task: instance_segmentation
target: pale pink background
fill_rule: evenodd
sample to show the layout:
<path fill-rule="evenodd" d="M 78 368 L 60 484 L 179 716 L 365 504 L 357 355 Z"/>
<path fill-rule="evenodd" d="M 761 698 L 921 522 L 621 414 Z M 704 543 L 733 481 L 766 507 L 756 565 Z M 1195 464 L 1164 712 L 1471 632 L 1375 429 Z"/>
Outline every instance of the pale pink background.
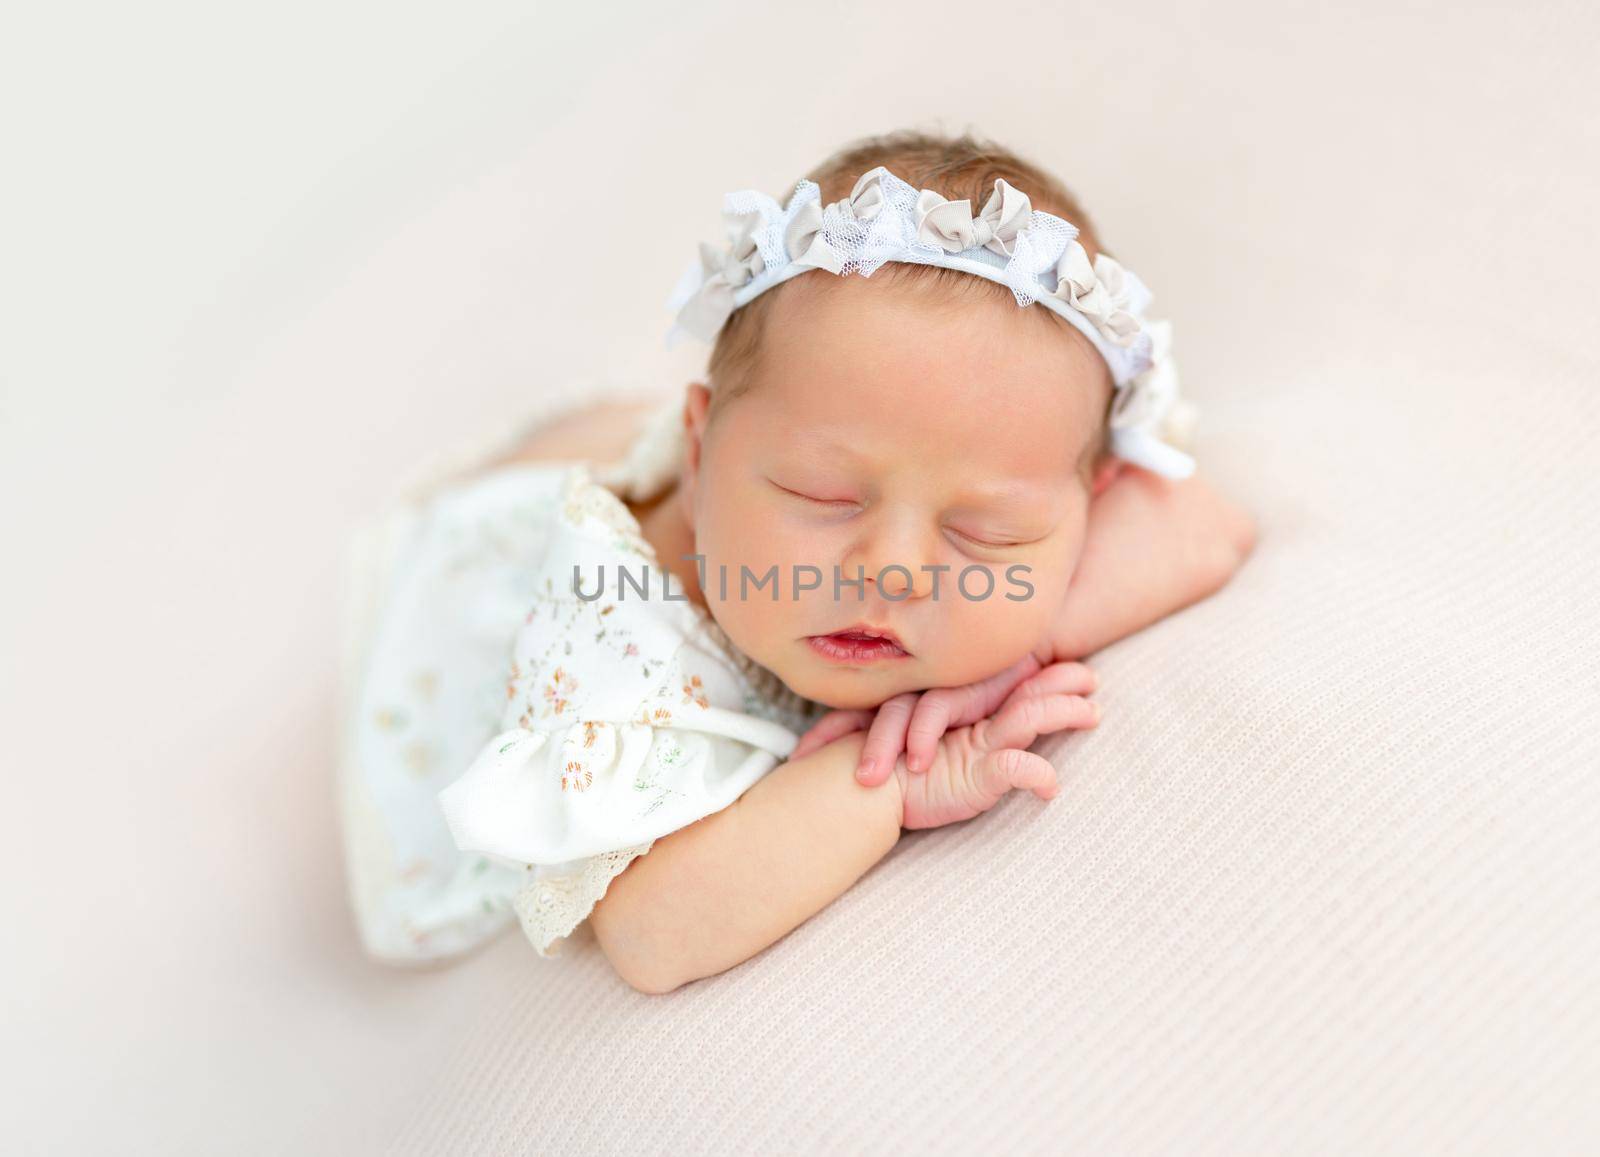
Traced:
<path fill-rule="evenodd" d="M 1531 773 L 1594 755 L 1597 259 L 1593 50 L 1600 20 L 1583 4 L 100 6 L 91 15 L 34 7 L 0 33 L 7 209 L 0 221 L 0 492 L 3 509 L 5 1017 L 0 1126 L 14 1151 L 373 1152 L 498 1110 L 472 1096 L 478 1043 L 563 985 L 521 942 L 440 973 L 404 975 L 368 963 L 345 910 L 331 773 L 338 552 L 352 524 L 428 453 L 546 404 L 583 379 L 678 387 L 699 365 L 695 349 L 661 352 L 662 300 L 698 240 L 715 238 L 721 192 L 747 186 L 780 193 L 816 158 L 856 135 L 908 125 L 973 127 L 1057 168 L 1174 319 L 1186 386 L 1202 406 L 1201 460 L 1263 515 L 1263 545 L 1248 579 L 1100 668 L 1108 688 L 1124 687 L 1125 725 L 1090 750 L 1137 752 L 1141 713 L 1160 687 L 1208 712 L 1258 705 L 1228 742 L 1245 744 L 1293 707 L 1307 728 L 1373 751 L 1398 720 L 1473 739 L 1488 766 Z M 1083 1103 L 1059 1091 L 1083 1132 L 1029 1134 L 1133 1148 L 1454 1141 L 1451 1091 L 1498 1109 L 1524 1062 L 1442 1068 L 1405 1052 L 1411 1031 L 1367 1050 L 1341 1035 L 1375 1007 L 1375 1022 L 1406 1024 L 1435 988 L 1383 989 L 1383 972 L 1257 974 L 1195 1005 L 1159 970 L 1116 1019 L 1066 1024 L 1057 1037 L 1121 1058 Z M 1544 989 L 1506 986 L 1479 1035 L 1463 1040 L 1547 1043 L 1547 1144 L 1595 1138 L 1593 937 L 1553 911 L 1538 942 Z M 487 1093 L 588 1090 L 591 1120 L 604 1118 L 611 1075 L 603 1059 L 574 1055 L 557 1069 L 507 1048 Z M 1243 1065 L 1237 1052 L 1181 1065 L 1168 1026 L 1307 1057 L 1336 1050 L 1304 1083 L 1273 1084 L 1283 1064 Z M 1393 642 L 1406 639 L 1440 679 L 1482 679 L 1466 699 L 1443 684 L 1373 694 Z M 1352 867 L 1340 927 L 1362 928 L 1453 862 L 1367 893 Z M 1306 1042 L 1272 1036 L 1272 1022 L 1230 1015 L 1263 983 L 1284 1007 L 1324 1010 Z M 1274 689 L 1344 638 L 1349 651 L 1292 704 L 1261 706 Z M 1170 927 L 1123 894 L 1131 960 L 1160 961 L 1150 930 Z M 845 951 L 852 910 L 781 947 L 802 954 Z M 1471 1020 L 1485 1002 L 1455 976 L 1454 1003 L 1418 1032 Z M 1316 645 L 1274 653 L 1272 639 L 1331 608 Z M 1539 896 L 1592 894 L 1591 857 Z M 585 973 L 582 1008 L 622 999 L 600 971 Z M 887 1060 L 850 1080 L 900 1096 Z M 1595 797 L 1549 801 L 1550 816 L 1594 814 Z M 1542 747 L 1519 763 L 1530 714 L 1543 711 Z M 1301 814 L 1273 830 L 1345 839 Z M 1361 1074 L 1414 1083 L 1391 1104 Z M 1473 924 L 1439 925 L 1457 960 Z M 1272 769 L 1215 747 L 1212 767 Z M 517 1050 L 540 1048 L 537 1023 L 515 1022 Z M 1342 790 L 1319 801 L 1323 825 L 1341 822 Z M 501 1137 L 539 1149 L 536 1118 Z M 1437 741 L 1400 753 L 1426 772 Z M 1470 649 L 1473 633 L 1495 623 L 1492 652 Z"/>

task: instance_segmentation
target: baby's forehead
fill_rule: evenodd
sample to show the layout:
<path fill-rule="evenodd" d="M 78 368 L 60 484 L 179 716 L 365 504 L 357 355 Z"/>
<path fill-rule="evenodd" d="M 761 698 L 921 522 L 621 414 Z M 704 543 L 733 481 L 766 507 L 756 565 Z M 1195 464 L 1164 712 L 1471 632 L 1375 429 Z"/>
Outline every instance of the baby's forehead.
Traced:
<path fill-rule="evenodd" d="M 759 340 L 776 369 L 788 362 L 814 374 L 818 368 L 845 369 L 855 362 L 878 366 L 898 359 L 929 373 L 948 368 L 974 376 L 1000 377 L 1100 390 L 1107 400 L 1113 385 L 1109 368 L 1091 343 L 1079 330 L 1039 304 L 1019 305 L 1010 289 L 969 274 L 939 267 L 889 263 L 870 275 L 837 276 L 814 270 L 776 288 Z"/>
<path fill-rule="evenodd" d="M 1112 392 L 1109 369 L 1081 333 L 1042 307 L 1019 307 L 1008 291 L 976 277 L 945 270 L 950 284 L 884 281 L 885 266 L 869 279 L 856 274 L 840 278 L 818 270 L 794 279 L 794 295 L 777 297 L 754 378 L 766 400 L 759 407 L 797 439 L 831 445 L 845 459 L 878 441 L 887 456 L 901 455 L 917 440 L 978 466 L 994 460 L 998 477 L 1019 457 L 1026 475 L 1077 476 L 1095 456 Z"/>

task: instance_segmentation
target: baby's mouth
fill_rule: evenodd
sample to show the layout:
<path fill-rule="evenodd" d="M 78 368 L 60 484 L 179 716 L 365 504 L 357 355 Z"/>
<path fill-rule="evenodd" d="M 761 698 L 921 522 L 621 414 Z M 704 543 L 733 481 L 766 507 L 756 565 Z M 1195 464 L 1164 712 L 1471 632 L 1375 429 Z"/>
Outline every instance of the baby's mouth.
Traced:
<path fill-rule="evenodd" d="M 839 662 L 856 663 L 910 658 L 911 654 L 891 632 L 878 632 L 868 629 L 849 629 L 826 635 L 810 636 L 806 639 L 813 649 L 822 656 Z"/>

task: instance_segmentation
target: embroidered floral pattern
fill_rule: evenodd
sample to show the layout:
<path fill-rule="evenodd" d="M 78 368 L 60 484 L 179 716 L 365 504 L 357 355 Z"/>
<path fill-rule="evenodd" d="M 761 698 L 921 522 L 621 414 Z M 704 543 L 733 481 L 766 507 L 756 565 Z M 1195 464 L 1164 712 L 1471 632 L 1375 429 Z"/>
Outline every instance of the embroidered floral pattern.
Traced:
<path fill-rule="evenodd" d="M 664 768 L 671 768 L 679 765 L 684 761 L 685 752 L 681 743 L 674 737 L 669 735 L 663 737 L 654 748 L 654 756 L 657 763 Z"/>
<path fill-rule="evenodd" d="M 543 694 L 545 702 L 549 705 L 549 714 L 560 715 L 569 705 L 570 697 L 577 689 L 577 680 L 562 668 L 558 666 L 545 686 Z"/>
<path fill-rule="evenodd" d="M 625 554 L 640 557 L 653 557 L 654 552 L 642 534 L 638 522 L 620 499 L 592 481 L 583 472 L 574 472 L 569 475 L 562 499 L 562 514 L 568 524 L 577 529 L 586 529 L 591 522 L 609 532 L 610 545 Z"/>
<path fill-rule="evenodd" d="M 647 818 L 673 797 L 683 797 L 684 793 L 663 777 L 688 761 L 688 753 L 682 741 L 670 732 L 662 731 L 655 734 L 651 758 L 641 763 L 636 772 L 632 785 L 633 791 L 645 799 L 636 814 L 641 819 Z"/>
<path fill-rule="evenodd" d="M 561 781 L 562 789 L 579 791 L 587 789 L 592 783 L 593 777 L 591 769 L 581 761 L 575 760 L 569 760 L 565 766 Z"/>

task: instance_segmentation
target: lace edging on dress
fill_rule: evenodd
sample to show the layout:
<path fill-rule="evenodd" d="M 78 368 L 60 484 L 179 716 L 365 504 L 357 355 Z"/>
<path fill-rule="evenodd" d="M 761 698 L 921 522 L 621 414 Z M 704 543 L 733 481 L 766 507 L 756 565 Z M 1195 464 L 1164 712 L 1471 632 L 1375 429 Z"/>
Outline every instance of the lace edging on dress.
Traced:
<path fill-rule="evenodd" d="M 525 933 L 539 956 L 548 957 L 561 955 L 560 941 L 570 935 L 586 918 L 606 892 L 612 880 L 630 865 L 633 860 L 649 851 L 655 840 L 587 857 L 574 871 L 537 876 L 532 869 L 526 873 L 524 884 L 513 898 L 513 907 Z"/>

